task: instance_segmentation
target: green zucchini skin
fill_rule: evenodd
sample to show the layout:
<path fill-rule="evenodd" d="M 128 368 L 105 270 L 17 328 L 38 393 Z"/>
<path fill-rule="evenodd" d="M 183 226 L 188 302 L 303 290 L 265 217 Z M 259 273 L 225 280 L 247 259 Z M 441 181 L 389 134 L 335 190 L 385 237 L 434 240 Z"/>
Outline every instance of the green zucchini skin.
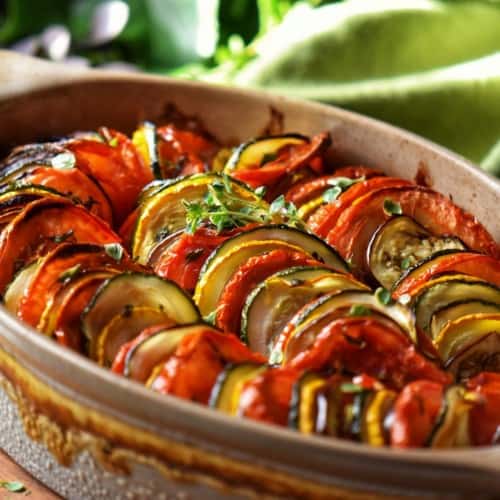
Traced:
<path fill-rule="evenodd" d="M 479 300 L 483 302 L 489 302 L 500 306 L 500 288 L 490 283 L 478 279 L 476 280 L 464 275 L 450 275 L 449 279 L 435 283 L 424 290 L 413 299 L 412 308 L 415 314 L 417 324 L 423 331 L 429 335 L 430 324 L 432 316 L 435 312 L 444 308 L 452 303 L 461 302 L 472 300 Z"/>
<path fill-rule="evenodd" d="M 232 171 L 245 168 L 250 165 L 255 166 L 260 166 L 265 155 L 271 155 L 275 154 L 282 148 L 288 144 L 292 144 L 309 143 L 309 138 L 300 134 L 286 134 L 274 136 L 262 137 L 250 140 L 238 146 L 233 152 L 224 168 L 225 171 L 229 173 Z M 262 152 L 258 152 L 257 149 L 262 149 Z"/>
<path fill-rule="evenodd" d="M 81 328 L 88 342 L 88 350 L 91 357 L 95 358 L 95 351 L 98 338 L 108 321 L 125 310 L 129 307 L 140 306 L 158 308 L 163 308 L 166 314 L 177 324 L 187 324 L 196 322 L 200 320 L 199 313 L 191 298 L 177 285 L 173 282 L 165 280 L 153 275 L 136 272 L 127 272 L 106 280 L 98 289 L 89 303 L 82 313 L 81 320 Z"/>
<path fill-rule="evenodd" d="M 334 269 L 340 272 L 349 272 L 348 266 L 335 249 L 318 237 L 312 234 L 281 224 L 260 226 L 241 233 L 230 238 L 212 252 L 203 265 L 200 272 L 200 278 L 206 273 L 215 260 L 223 257 L 233 248 L 242 243 L 254 240 L 281 240 L 285 242 L 298 245 L 303 245 L 304 251 L 318 260 L 320 260 Z"/>

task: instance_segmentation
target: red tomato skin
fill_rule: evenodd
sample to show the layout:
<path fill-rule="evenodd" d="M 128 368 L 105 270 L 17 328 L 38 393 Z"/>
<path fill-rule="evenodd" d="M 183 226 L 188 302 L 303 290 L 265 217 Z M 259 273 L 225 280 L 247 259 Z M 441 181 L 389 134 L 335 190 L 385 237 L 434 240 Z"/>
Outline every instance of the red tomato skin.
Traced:
<path fill-rule="evenodd" d="M 244 362 L 265 363 L 265 358 L 259 354 L 253 353 L 234 335 L 215 332 L 207 329 L 206 331 L 190 335 L 182 339 L 174 354 L 166 361 L 158 375 L 152 382 L 151 386 L 153 390 L 165 394 L 170 394 L 203 404 L 207 404 L 213 387 L 219 374 L 228 363 L 239 363 Z"/>
<path fill-rule="evenodd" d="M 240 416 L 263 422 L 269 423 L 282 426 L 286 426 L 288 422 L 288 416 L 293 387 L 300 377 L 303 372 L 292 368 L 269 368 L 263 373 L 245 384 L 241 393 L 238 413 Z"/>
<path fill-rule="evenodd" d="M 480 278 L 500 287 L 500 260 L 494 258 L 488 255 L 464 252 L 460 252 L 447 255 L 444 260 L 442 259 L 415 279 L 410 276 L 399 284 L 392 294 L 395 300 L 405 294 L 412 296 L 427 282 L 439 275 L 452 272 L 464 274 Z"/>
<path fill-rule="evenodd" d="M 443 371 L 416 351 L 415 347 L 405 335 L 396 328 L 392 329 L 376 320 L 369 317 L 344 317 L 333 321 L 322 330 L 311 347 L 289 360 L 286 364 L 297 369 L 319 371 L 329 368 L 339 372 L 346 370 L 351 373 L 363 373 L 380 380 L 391 388 L 400 389 L 406 384 L 414 380 L 425 379 L 437 382 L 442 384 L 451 382 L 451 376 Z"/>
<path fill-rule="evenodd" d="M 239 332 L 241 328 L 241 313 L 248 294 L 260 283 L 274 273 L 295 266 L 320 266 L 324 264 L 303 253 L 281 249 L 277 249 L 262 255 L 253 256 L 241 266 L 227 283 L 217 305 L 216 314 L 216 326 L 226 332 Z"/>
<path fill-rule="evenodd" d="M 390 438 L 391 446 L 400 448 L 419 447 L 425 446 L 431 434 L 439 416 L 443 402 L 444 392 L 444 385 L 434 382 L 426 380 L 420 380 L 408 384 L 401 392 L 396 400 L 393 410 L 393 423 L 390 432 Z"/>
<path fill-rule="evenodd" d="M 478 401 L 471 408 L 469 416 L 469 430 L 472 443 L 477 446 L 482 446 L 496 444 L 500 443 L 500 373 L 488 372 L 482 372 L 469 380 L 466 384 L 467 389 L 476 393 Z"/>

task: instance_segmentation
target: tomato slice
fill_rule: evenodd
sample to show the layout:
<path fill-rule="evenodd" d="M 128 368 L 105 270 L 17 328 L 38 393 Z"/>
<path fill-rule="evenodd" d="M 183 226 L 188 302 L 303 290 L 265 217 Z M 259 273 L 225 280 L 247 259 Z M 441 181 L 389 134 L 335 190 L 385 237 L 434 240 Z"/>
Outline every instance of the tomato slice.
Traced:
<path fill-rule="evenodd" d="M 96 183 L 84 173 L 76 168 L 65 170 L 61 170 L 50 167 L 45 167 L 41 166 L 36 168 L 27 176 L 22 178 L 22 182 L 25 184 L 46 186 L 68 196 L 75 201 L 79 202 L 92 213 L 100 217 L 110 224 L 112 224 L 112 212 L 110 204 L 106 196 Z"/>
<path fill-rule="evenodd" d="M 411 273 L 407 278 L 400 282 L 393 293 L 393 298 L 398 299 L 401 295 L 408 294 L 413 295 L 426 283 L 439 275 L 446 273 L 457 273 L 464 274 L 480 278 L 493 284 L 500 286 L 500 260 L 494 258 L 488 255 L 480 254 L 469 252 L 458 252 L 445 255 L 437 259 L 435 264 L 426 268 L 422 273 Z"/>
<path fill-rule="evenodd" d="M 309 143 L 288 146 L 280 151 L 276 159 L 267 163 L 262 167 L 248 168 L 232 171 L 229 175 L 255 188 L 262 186 L 271 187 L 282 178 L 300 169 L 309 165 L 311 161 L 323 153 L 329 146 L 331 142 L 329 134 L 325 132 L 312 137 Z"/>
<path fill-rule="evenodd" d="M 351 262 L 359 276 L 368 273 L 366 258 L 368 244 L 376 229 L 392 215 L 384 210 L 385 203 L 389 200 L 400 207 L 403 214 L 412 218 L 430 232 L 435 235 L 442 236 L 454 235 L 461 239 L 470 249 L 496 257 L 500 257 L 500 251 L 499 247 L 493 238 L 483 226 L 474 217 L 457 206 L 446 197 L 428 188 L 416 186 L 386 188 L 369 192 L 350 207 L 345 209 L 327 236 L 327 242 L 334 246 L 344 258 Z"/>
<path fill-rule="evenodd" d="M 390 441 L 392 446 L 403 448 L 425 446 L 434 428 L 440 414 L 444 395 L 444 385 L 439 383 L 425 380 L 421 380 L 410 383 L 405 387 L 397 398 L 393 410 L 393 421 L 390 433 Z"/>
<path fill-rule="evenodd" d="M 239 415 L 256 420 L 283 426 L 287 425 L 290 403 L 293 387 L 303 373 L 301 371 L 293 368 L 288 367 L 286 368 L 270 368 L 245 384 L 241 392 L 238 411 Z"/>
<path fill-rule="evenodd" d="M 38 256 L 43 255 L 59 244 L 62 239 L 69 242 L 104 244 L 109 243 L 120 243 L 120 239 L 103 220 L 91 214 L 85 208 L 73 204 L 70 200 L 62 199 L 42 199 L 28 204 L 3 230 L 0 235 L 0 293 L 4 290 L 18 269 Z"/>
<path fill-rule="evenodd" d="M 152 172 L 149 167 L 145 164 L 132 143 L 125 135 L 110 129 L 101 129 L 103 134 L 110 139 L 111 143 L 116 142 L 115 146 L 106 143 L 85 139 L 70 142 L 65 146 L 75 155 L 77 167 L 89 176 L 97 181 L 99 185 L 110 199 L 114 214 L 114 220 L 116 224 L 120 225 L 134 207 L 139 194 L 144 186 L 153 180 Z"/>
<path fill-rule="evenodd" d="M 195 289 L 198 279 L 200 271 L 205 261 L 215 248 L 231 237 L 255 226 L 256 225 L 248 225 L 242 228 L 238 228 L 218 234 L 214 229 L 205 227 L 199 228 L 194 234 L 184 233 L 157 258 L 153 264 L 153 268 L 156 274 L 163 278 L 172 280 L 184 289 L 191 292 Z"/>
<path fill-rule="evenodd" d="M 383 175 L 380 171 L 362 166 L 350 166 L 337 169 L 333 174 L 319 177 L 296 184 L 288 190 L 285 197 L 287 201 L 294 203 L 297 208 L 321 195 L 324 191 L 330 187 L 331 181 L 343 177 L 353 179 L 364 177 L 367 179 L 374 177 Z"/>
<path fill-rule="evenodd" d="M 388 325 L 370 317 L 345 317 L 334 320 L 322 329 L 311 348 L 300 353 L 291 359 L 287 364 L 295 368 L 319 371 L 326 368 L 334 369 L 339 372 L 346 371 L 359 374 L 364 373 L 382 381 L 392 388 L 400 388 L 410 381 L 421 379 L 432 380 L 441 383 L 447 383 L 451 381 L 451 376 L 443 371 L 416 351 L 415 347 L 404 333 Z"/>
<path fill-rule="evenodd" d="M 190 175 L 197 173 L 202 173 L 208 171 L 212 160 L 218 149 L 218 145 L 213 141 L 207 138 L 202 135 L 189 130 L 183 130 L 172 124 L 157 128 L 158 142 L 158 155 L 162 178 L 169 178 Z"/>
<path fill-rule="evenodd" d="M 136 225 L 139 213 L 139 209 L 137 208 L 129 214 L 123 223 L 119 228 L 118 233 L 122 239 L 124 244 L 128 250 L 130 249 L 134 230 Z"/>
<path fill-rule="evenodd" d="M 274 273 L 290 267 L 307 265 L 314 266 L 322 266 L 323 264 L 304 253 L 281 249 L 277 249 L 270 252 L 252 257 L 245 262 L 236 272 L 227 283 L 218 303 L 216 311 L 216 326 L 226 332 L 239 333 L 241 326 L 241 313 L 248 294 L 261 282 Z"/>
<path fill-rule="evenodd" d="M 84 336 L 81 330 L 81 314 L 105 279 L 107 279 L 103 277 L 90 276 L 78 281 L 65 295 L 64 299 L 55 312 L 53 336 L 58 343 L 75 351 L 80 353 L 84 353 Z"/>
<path fill-rule="evenodd" d="M 17 312 L 18 317 L 25 322 L 33 326 L 37 326 L 41 316 L 47 305 L 51 303 L 58 291 L 74 278 L 91 271 L 114 269 L 126 269 L 129 260 L 125 257 L 119 262 L 107 254 L 105 250 L 99 246 L 84 244 L 61 244 L 44 258 L 35 275 L 31 280 L 20 301 Z"/>
<path fill-rule="evenodd" d="M 491 372 L 483 372 L 468 381 L 466 385 L 467 389 L 473 391 L 479 396 L 477 403 L 471 408 L 469 416 L 469 429 L 471 440 L 474 445 L 485 445 L 498 444 L 500 441 L 500 374 Z"/>
<path fill-rule="evenodd" d="M 259 363 L 265 363 L 265 359 L 262 355 L 252 352 L 236 336 L 216 332 L 207 328 L 205 331 L 190 335 L 182 339 L 173 356 L 167 360 L 151 384 L 152 389 L 161 393 L 173 395 L 204 404 L 208 403 L 210 394 L 217 377 L 228 363 L 254 362 Z"/>
<path fill-rule="evenodd" d="M 354 184 L 339 196 L 335 202 L 327 204 L 319 208 L 308 220 L 308 225 L 313 232 L 324 239 L 328 234 L 336 225 L 339 218 L 347 208 L 354 204 L 357 200 L 368 193 L 388 187 L 411 186 L 412 182 L 402 179 L 390 177 L 378 177 L 376 176 L 365 181 Z"/>

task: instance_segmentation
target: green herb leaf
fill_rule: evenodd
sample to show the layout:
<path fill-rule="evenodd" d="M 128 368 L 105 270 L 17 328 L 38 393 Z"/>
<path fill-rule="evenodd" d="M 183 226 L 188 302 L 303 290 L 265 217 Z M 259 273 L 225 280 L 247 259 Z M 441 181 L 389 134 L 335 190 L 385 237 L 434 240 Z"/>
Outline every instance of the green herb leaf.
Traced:
<path fill-rule="evenodd" d="M 75 232 L 71 229 L 66 232 L 62 234 L 58 234 L 53 237 L 53 241 L 56 243 L 62 243 L 72 236 L 74 233 Z"/>
<path fill-rule="evenodd" d="M 364 306 L 360 304 L 355 304 L 351 306 L 348 315 L 351 316 L 355 317 L 360 316 L 367 316 L 371 314 L 370 310 Z"/>
<path fill-rule="evenodd" d="M 407 258 L 402 259 L 400 266 L 402 270 L 407 270 L 411 265 L 411 260 L 409 257 L 405 257 Z"/>
<path fill-rule="evenodd" d="M 375 296 L 379 302 L 383 305 L 388 305 L 393 302 L 392 301 L 391 293 L 387 289 L 380 287 L 375 292 Z"/>
<path fill-rule="evenodd" d="M 104 247 L 106 254 L 111 257 L 117 261 L 119 261 L 122 259 L 124 251 L 123 247 L 118 243 L 108 243 L 110 244 L 105 244 Z"/>
<path fill-rule="evenodd" d="M 342 192 L 342 190 L 339 186 L 335 186 L 325 191 L 322 196 L 323 200 L 327 203 L 335 202 Z"/>
<path fill-rule="evenodd" d="M 385 202 L 384 203 L 383 208 L 385 213 L 390 216 L 393 215 L 401 215 L 403 212 L 400 204 L 388 198 L 383 201 Z"/>
<path fill-rule="evenodd" d="M 79 274 L 81 269 L 81 264 L 76 264 L 76 265 L 72 267 L 61 273 L 58 279 L 61 282 L 63 282 L 71 279 Z"/>
<path fill-rule="evenodd" d="M 262 199 L 265 196 L 266 192 L 267 191 L 265 186 L 258 186 L 254 191 L 257 196 Z"/>
<path fill-rule="evenodd" d="M 363 387 L 353 383 L 342 383 L 340 386 L 340 390 L 345 393 L 360 393 L 364 391 Z"/>
<path fill-rule="evenodd" d="M 280 365 L 283 361 L 283 354 L 281 351 L 277 350 L 273 350 L 270 354 L 269 359 L 269 365 Z"/>
<path fill-rule="evenodd" d="M 56 169 L 61 170 L 68 170 L 74 168 L 76 164 L 76 159 L 72 152 L 65 152 L 57 155 L 51 159 L 51 166 Z"/>
<path fill-rule="evenodd" d="M 108 141 L 108 145 L 112 147 L 117 147 L 119 143 L 117 137 L 113 137 Z"/>
<path fill-rule="evenodd" d="M 262 166 L 275 160 L 277 157 L 278 156 L 276 152 L 273 152 L 269 153 L 265 153 L 262 158 L 260 164 L 260 166 Z"/>
<path fill-rule="evenodd" d="M 217 311 L 215 310 L 203 317 L 204 321 L 212 325 L 215 325 L 216 315 Z"/>
<path fill-rule="evenodd" d="M 26 488 L 24 484 L 18 481 L 0 481 L 0 487 L 1 487 L 13 493 L 21 493 L 26 491 Z"/>
<path fill-rule="evenodd" d="M 286 203 L 284 195 L 280 195 L 272 202 L 269 208 L 269 212 L 273 214 L 275 214 L 279 213 L 283 210 L 285 209 L 285 205 Z"/>

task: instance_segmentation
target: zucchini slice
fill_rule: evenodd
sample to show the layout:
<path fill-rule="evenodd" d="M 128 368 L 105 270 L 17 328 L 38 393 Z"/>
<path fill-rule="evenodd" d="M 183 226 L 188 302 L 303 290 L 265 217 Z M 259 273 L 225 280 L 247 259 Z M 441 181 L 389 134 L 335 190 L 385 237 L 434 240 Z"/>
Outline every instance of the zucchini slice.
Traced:
<path fill-rule="evenodd" d="M 396 216 L 391 218 L 379 227 L 370 241 L 367 251 L 368 265 L 373 276 L 385 289 L 391 289 L 400 278 L 402 274 L 406 276 L 423 260 L 439 251 L 446 250 L 463 250 L 465 247 L 459 239 L 454 237 L 439 237 L 433 236 L 425 229 L 411 218 L 406 216 Z"/>
<path fill-rule="evenodd" d="M 149 165 L 152 171 L 153 175 L 156 179 L 162 179 L 158 157 L 156 127 L 153 123 L 146 121 L 139 125 L 138 129 L 133 134 L 132 141 L 146 165 Z"/>
<path fill-rule="evenodd" d="M 23 267 L 15 276 L 6 289 L 3 300 L 4 300 L 4 304 L 7 310 L 16 315 L 19 303 L 25 291 L 26 290 L 39 269 L 42 261 L 42 259 L 38 259 Z"/>
<path fill-rule="evenodd" d="M 453 321 L 470 314 L 487 313 L 491 314 L 500 313 L 500 305 L 489 302 L 485 302 L 477 300 L 471 300 L 452 303 L 435 312 L 431 317 L 430 330 L 431 338 L 436 338 L 444 327 L 451 321 Z"/>
<path fill-rule="evenodd" d="M 138 336 L 145 329 L 155 325 L 164 324 L 166 328 L 175 326 L 176 323 L 168 316 L 162 308 L 144 307 L 136 307 L 132 306 L 124 308 L 123 312 L 113 317 L 104 327 L 98 337 L 95 353 L 97 363 L 103 366 L 110 367 L 121 346 Z"/>
<path fill-rule="evenodd" d="M 131 307 L 146 307 L 161 310 L 173 323 L 178 325 L 194 323 L 200 319 L 198 311 L 192 301 L 184 291 L 173 282 L 161 279 L 157 276 L 134 272 L 127 272 L 107 280 L 98 290 L 82 314 L 82 331 L 87 338 L 89 355 L 93 360 L 97 359 L 99 342 L 99 338 L 110 320 Z"/>
<path fill-rule="evenodd" d="M 235 149 L 228 161 L 224 169 L 228 173 L 238 170 L 259 168 L 266 163 L 275 159 L 280 151 L 285 147 L 310 143 L 307 137 L 297 134 L 288 134 L 269 137 L 265 137 L 251 140 L 242 144 Z"/>
<path fill-rule="evenodd" d="M 123 375 L 127 377 L 142 383 L 144 383 L 149 379 L 155 368 L 165 362 L 175 350 L 180 342 L 185 336 L 198 333 L 213 328 L 208 325 L 203 323 L 198 323 L 191 325 L 165 329 L 157 332 L 151 336 L 146 338 L 132 348 L 127 354 L 125 362 Z"/>
<path fill-rule="evenodd" d="M 268 368 L 264 365 L 261 365 L 253 363 L 229 364 L 219 375 L 211 391 L 209 402 L 209 406 L 235 417 L 238 413 L 240 396 L 245 383 L 256 377 Z"/>
<path fill-rule="evenodd" d="M 305 434 L 314 434 L 317 430 L 317 422 L 319 410 L 318 403 L 321 404 L 321 398 L 318 398 L 319 392 L 324 393 L 328 385 L 328 378 L 319 374 L 306 372 L 296 383 L 293 388 L 288 419 L 288 426 L 296 429 Z"/>
<path fill-rule="evenodd" d="M 419 294 L 414 297 L 412 302 L 417 324 L 420 328 L 430 336 L 431 334 L 430 329 L 431 319 L 434 313 L 453 303 L 475 300 L 478 300 L 495 304 L 500 306 L 500 288 L 479 279 L 465 275 L 457 274 L 447 276 L 443 276 L 427 282 L 425 286 L 420 289 Z"/>
<path fill-rule="evenodd" d="M 467 393 L 464 387 L 454 385 L 446 389 L 441 410 L 441 411 L 435 426 L 429 439 L 429 446 L 433 448 L 444 448 L 469 446 L 471 443 L 469 432 L 469 411 L 474 403 L 471 400 L 467 400 Z"/>
<path fill-rule="evenodd" d="M 389 444 L 389 436 L 387 422 L 388 417 L 391 412 L 398 393 L 388 389 L 382 389 L 374 393 L 367 405 L 362 419 L 361 438 L 363 442 L 371 445 L 380 447 Z"/>
<path fill-rule="evenodd" d="M 473 344 L 483 337 L 493 332 L 500 333 L 500 313 L 494 314 L 473 314 L 463 317 L 451 322 L 441 331 L 436 339 L 434 339 L 434 343 L 445 365 L 459 352 Z"/>
<path fill-rule="evenodd" d="M 218 247 L 209 257 L 205 263 L 200 273 L 200 277 L 197 284 L 194 295 L 194 300 L 203 316 L 206 317 L 210 315 L 215 311 L 221 295 L 227 282 L 242 264 L 252 257 L 258 255 L 278 249 L 285 249 L 303 253 L 303 249 L 299 247 L 280 240 L 253 240 L 236 245 L 230 245 L 229 252 L 224 251 L 224 255 L 217 259 L 217 255 L 220 249 L 225 250 L 226 243 L 230 242 L 234 238 L 231 238 Z"/>
<path fill-rule="evenodd" d="M 492 332 L 481 337 L 475 342 L 467 346 L 450 359 L 446 365 L 447 371 L 453 374 L 457 381 L 461 381 L 472 377 L 484 371 L 493 372 L 500 372 L 500 333 L 496 332 Z"/>
<path fill-rule="evenodd" d="M 317 267 L 297 267 L 276 273 L 264 281 L 249 294 L 242 312 L 242 319 L 241 336 L 251 349 L 267 356 L 272 349 L 272 345 L 287 323 L 298 310 L 312 300 L 320 296 L 333 291 L 367 289 L 365 286 L 347 275 L 338 273 L 327 268 Z"/>
<path fill-rule="evenodd" d="M 368 291 L 343 291 L 323 296 L 311 302 L 301 310 L 289 324 L 294 326 L 279 337 L 270 355 L 270 364 L 284 364 L 293 357 L 293 354 L 313 344 L 315 339 L 325 324 L 331 320 L 333 314 L 347 315 L 353 306 L 366 309 L 368 314 L 374 314 L 383 321 L 388 321 L 399 326 L 412 342 L 417 343 L 417 333 L 414 315 L 409 309 L 397 303 L 383 304 L 376 295 Z"/>
<path fill-rule="evenodd" d="M 197 174 L 168 183 L 145 198 L 140 207 L 136 225 L 132 239 L 132 255 L 142 264 L 146 264 L 154 247 L 170 234 L 186 227 L 186 212 L 185 203 L 201 201 L 207 192 L 209 186 L 216 182 L 223 182 L 222 177 L 213 173 Z M 237 199 L 241 198 L 243 206 L 246 200 L 266 206 L 266 202 L 260 199 L 254 192 L 235 180 L 229 180 L 233 196 Z"/>

